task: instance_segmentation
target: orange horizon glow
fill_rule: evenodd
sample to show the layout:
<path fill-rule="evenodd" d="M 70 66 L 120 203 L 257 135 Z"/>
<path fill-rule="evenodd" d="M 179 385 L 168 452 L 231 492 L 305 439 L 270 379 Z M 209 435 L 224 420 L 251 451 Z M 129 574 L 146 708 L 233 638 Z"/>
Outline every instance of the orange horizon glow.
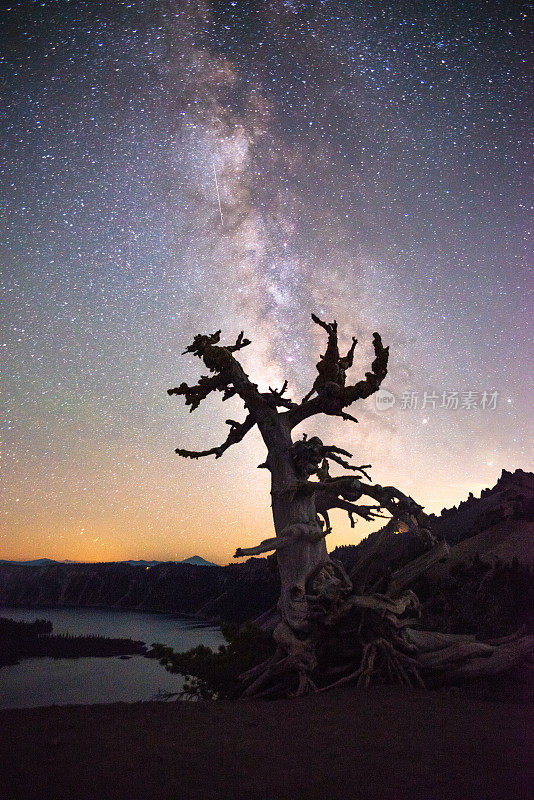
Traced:
<path fill-rule="evenodd" d="M 242 562 L 231 557 L 238 546 L 251 546 L 272 535 L 267 486 L 263 494 L 265 503 L 256 508 L 243 508 L 232 521 L 227 515 L 215 539 L 208 533 L 209 521 L 200 513 L 196 524 L 189 529 L 174 533 L 165 528 L 159 531 L 152 527 L 149 542 L 141 530 L 136 536 L 126 522 L 119 525 L 110 517 L 104 526 L 100 521 L 85 522 L 83 528 L 69 535 L 68 528 L 42 524 L 38 537 L 23 528 L 12 529 L 12 543 L 2 546 L 0 558 L 11 561 L 26 561 L 43 558 L 84 563 L 99 563 L 131 560 L 180 561 L 196 554 L 219 565 Z M 386 522 L 378 520 L 372 523 L 359 519 L 355 529 L 351 529 L 345 513 L 334 510 L 331 515 L 334 531 L 326 537 L 329 551 L 340 545 L 356 544 L 372 532 L 379 529 Z M 476 497 L 485 486 L 466 483 L 465 489 L 449 487 L 439 495 L 434 494 L 433 500 L 424 507 L 428 513 L 440 513 L 441 508 L 459 504 L 472 490 Z M 139 514 L 134 524 L 140 526 Z M 202 524 L 206 529 L 202 535 Z"/>

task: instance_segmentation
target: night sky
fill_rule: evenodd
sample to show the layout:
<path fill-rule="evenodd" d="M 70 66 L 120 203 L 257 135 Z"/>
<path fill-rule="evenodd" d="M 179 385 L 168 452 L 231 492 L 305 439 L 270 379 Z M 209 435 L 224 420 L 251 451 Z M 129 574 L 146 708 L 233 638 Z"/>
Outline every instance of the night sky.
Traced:
<path fill-rule="evenodd" d="M 8 42 L 3 59 L 3 133 L 2 196 L 6 201 L 1 248 L 4 290 L 4 415 L 3 518 L 0 557 L 18 559 L 45 557 L 76 560 L 179 559 L 195 554 L 226 564 L 237 546 L 252 546 L 271 533 L 268 474 L 255 468 L 265 456 L 257 431 L 218 460 L 185 461 L 173 453 L 177 446 L 198 450 L 220 444 L 227 434 L 226 418 L 245 419 L 240 402 L 212 396 L 193 414 L 165 390 L 206 372 L 199 360 L 180 355 L 196 333 L 222 329 L 227 344 L 243 329 L 253 344 L 240 354 L 248 373 L 263 388 L 289 380 L 289 394 L 298 401 L 311 386 L 326 335 L 310 321 L 311 312 L 339 323 L 342 350 L 359 337 L 352 377 L 359 379 L 369 367 L 374 329 L 390 347 L 390 368 L 383 387 L 396 397 L 391 409 L 378 410 L 374 396 L 351 407 L 359 425 L 319 416 L 300 427 L 354 453 L 356 463 L 371 463 L 374 481 L 395 485 L 434 512 L 494 483 L 502 469 L 533 468 L 528 452 L 527 179 L 526 2 L 336 2 L 96 2 L 48 0 L 4 5 Z M 327 546 L 358 541 L 373 528 L 361 520 L 354 532 L 340 511 Z"/>

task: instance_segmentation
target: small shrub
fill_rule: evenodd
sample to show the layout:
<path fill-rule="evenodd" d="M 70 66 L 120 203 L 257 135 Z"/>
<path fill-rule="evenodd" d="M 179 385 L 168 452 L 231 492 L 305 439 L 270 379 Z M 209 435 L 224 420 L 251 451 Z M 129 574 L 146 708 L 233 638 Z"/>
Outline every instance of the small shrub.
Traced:
<path fill-rule="evenodd" d="M 169 672 L 181 674 L 185 679 L 183 687 L 179 695 L 182 699 L 223 700 L 238 697 L 241 688 L 238 679 L 240 674 L 268 658 L 275 651 L 271 637 L 249 623 L 242 626 L 230 625 L 222 627 L 222 632 L 228 644 L 221 645 L 216 653 L 208 647 L 200 645 L 185 652 L 177 653 L 171 648 L 158 643 L 152 645 L 154 655 Z"/>

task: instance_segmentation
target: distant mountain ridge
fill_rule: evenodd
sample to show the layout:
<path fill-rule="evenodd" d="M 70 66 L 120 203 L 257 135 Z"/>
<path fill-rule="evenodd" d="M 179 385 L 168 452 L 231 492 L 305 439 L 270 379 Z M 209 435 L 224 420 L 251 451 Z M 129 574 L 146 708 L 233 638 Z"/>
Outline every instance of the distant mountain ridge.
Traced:
<path fill-rule="evenodd" d="M 196 555 L 183 560 L 183 561 L 179 563 L 188 564 L 198 566 L 219 566 L 212 562 L 208 561 L 201 557 Z"/>
<path fill-rule="evenodd" d="M 24 561 L 20 561 L 8 560 L 0 559 L 0 564 L 18 564 L 26 566 L 45 566 L 51 564 L 69 564 L 80 563 L 71 560 L 57 561 L 52 559 L 46 558 L 36 559 Z"/>
<path fill-rule="evenodd" d="M 181 561 L 175 562 L 170 561 L 166 562 L 154 560 L 130 560 L 115 562 L 95 562 L 98 563 L 105 563 L 128 564 L 134 566 L 150 567 L 164 563 L 178 563 L 191 564 L 199 566 L 219 566 L 212 562 L 208 561 L 197 555 L 195 555 Z M 46 558 L 23 561 L 13 561 L 0 559 L 0 564 L 17 564 L 27 566 L 44 566 L 54 564 L 74 564 L 95 563 L 93 562 L 79 562 L 68 559 L 60 561 Z"/>
<path fill-rule="evenodd" d="M 41 608 L 52 607 L 80 607 L 109 608 L 176 613 L 213 621 L 241 622 L 259 615 L 276 602 L 278 593 L 277 581 L 266 559 L 249 559 L 245 564 L 230 564 L 224 567 L 175 562 L 158 563 L 153 566 L 124 563 L 76 564 L 50 563 L 39 566 L 10 563 L 0 564 L 0 605 Z"/>

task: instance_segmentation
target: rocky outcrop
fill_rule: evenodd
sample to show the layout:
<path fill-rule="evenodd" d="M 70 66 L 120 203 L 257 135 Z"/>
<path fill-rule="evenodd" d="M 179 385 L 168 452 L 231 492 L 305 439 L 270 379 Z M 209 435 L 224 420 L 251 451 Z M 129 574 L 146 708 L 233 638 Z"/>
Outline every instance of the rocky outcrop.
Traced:
<path fill-rule="evenodd" d="M 497 561 L 510 562 L 514 559 L 524 564 L 534 565 L 534 474 L 519 469 L 512 473 L 503 469 L 501 476 L 493 488 L 483 490 L 479 499 L 470 495 L 467 500 L 450 509 L 444 509 L 439 517 L 433 517 L 433 528 L 437 536 L 446 540 L 452 548 L 448 567 L 467 562 L 476 556 L 489 563 Z"/>

